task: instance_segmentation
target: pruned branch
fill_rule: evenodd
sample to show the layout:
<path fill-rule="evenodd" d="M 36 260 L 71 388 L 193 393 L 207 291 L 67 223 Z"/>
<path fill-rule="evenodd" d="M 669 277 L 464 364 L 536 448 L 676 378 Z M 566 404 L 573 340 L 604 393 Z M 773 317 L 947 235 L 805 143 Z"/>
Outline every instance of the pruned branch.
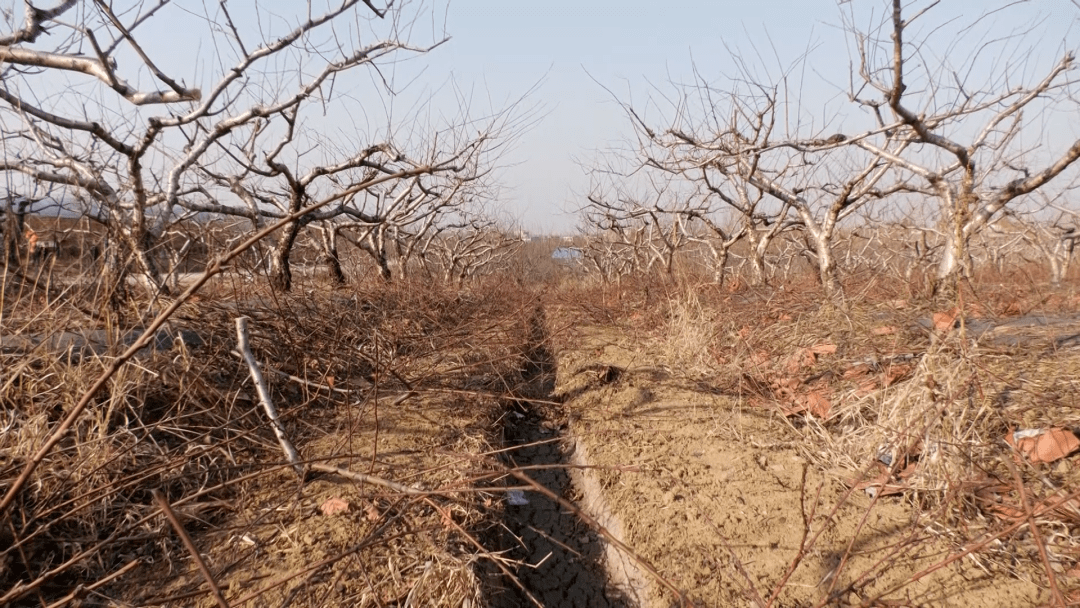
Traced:
<path fill-rule="evenodd" d="M 0 46 L 0 62 L 83 73 L 98 79 L 135 105 L 164 104 L 200 100 L 202 95 L 198 88 L 188 89 L 181 87 L 168 91 L 140 92 L 115 74 L 115 67 L 99 59 L 48 52 L 8 46 Z"/>
<path fill-rule="evenodd" d="M 44 24 L 55 19 L 77 4 L 78 0 L 65 0 L 52 9 L 40 9 L 33 6 L 29 1 L 25 1 L 25 23 L 22 29 L 5 36 L 0 36 L 0 46 L 9 46 L 27 42 L 35 42 L 40 35 L 46 31 Z"/>

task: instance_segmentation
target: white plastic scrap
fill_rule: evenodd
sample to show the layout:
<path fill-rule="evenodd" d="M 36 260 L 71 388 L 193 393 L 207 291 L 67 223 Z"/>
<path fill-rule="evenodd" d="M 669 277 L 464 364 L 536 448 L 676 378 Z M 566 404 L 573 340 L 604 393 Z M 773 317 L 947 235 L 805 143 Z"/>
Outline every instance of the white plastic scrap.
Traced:
<path fill-rule="evenodd" d="M 515 489 L 507 490 L 507 504 L 514 506 L 521 506 L 529 504 L 529 502 L 525 497 L 523 490 Z"/>
<path fill-rule="evenodd" d="M 1013 433 L 1013 438 L 1016 443 L 1023 439 L 1037 437 L 1045 433 L 1046 429 L 1025 429 L 1021 430 L 1018 430 Z"/>

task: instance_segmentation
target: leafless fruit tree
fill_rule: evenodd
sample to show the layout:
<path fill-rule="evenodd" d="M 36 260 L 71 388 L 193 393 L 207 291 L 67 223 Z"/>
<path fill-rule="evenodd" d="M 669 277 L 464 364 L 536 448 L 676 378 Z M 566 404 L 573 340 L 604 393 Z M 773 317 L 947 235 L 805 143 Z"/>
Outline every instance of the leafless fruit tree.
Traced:
<path fill-rule="evenodd" d="M 1077 84 L 1072 77 L 1075 67 L 1075 53 L 1066 49 L 1053 64 L 1033 65 L 1040 55 L 1033 52 L 1033 42 L 1021 29 L 1004 38 L 985 38 L 978 18 L 959 28 L 924 22 L 938 1 L 905 4 L 899 0 L 893 0 L 875 28 L 861 28 L 853 6 L 846 8 L 845 26 L 851 37 L 857 63 L 853 66 L 850 98 L 874 117 L 877 127 L 850 138 L 853 144 L 904 172 L 912 185 L 924 190 L 940 200 L 941 213 L 947 224 L 946 242 L 936 266 L 937 287 L 946 287 L 966 270 L 968 242 L 1007 207 L 1022 203 L 1024 196 L 1043 188 L 1080 158 L 1080 141 L 1057 142 L 1049 125 L 1077 112 Z M 901 150 L 888 147 L 895 140 L 912 142 Z M 945 48 L 929 48 L 947 36 L 949 41 Z M 978 38 L 976 46 L 965 48 L 970 38 Z M 1009 5 L 1001 11 L 1020 11 L 1020 7 Z M 1008 13 L 1020 21 L 1022 13 Z"/>
<path fill-rule="evenodd" d="M 1051 197 L 1045 192 L 1039 191 L 1032 197 L 1037 204 L 1026 205 L 1024 209 L 1007 209 L 989 222 L 983 231 L 973 238 L 984 237 L 982 247 L 989 262 L 1002 271 L 1007 258 L 1018 258 L 1027 262 L 1035 262 L 1040 259 L 1046 265 L 1051 283 L 1057 284 L 1064 280 L 1072 264 L 1076 246 L 1079 238 L 1080 213 L 1065 206 L 1070 190 Z"/>
<path fill-rule="evenodd" d="M 712 204 L 703 204 L 702 217 L 709 218 L 713 204 L 738 214 L 742 223 L 740 232 L 748 241 L 754 278 L 760 282 L 767 278 L 766 251 L 777 236 L 794 228 L 806 233 L 806 254 L 818 266 L 820 279 L 828 297 L 840 296 L 842 291 L 833 245 L 839 223 L 861 210 L 865 205 L 907 188 L 893 177 L 890 164 L 874 155 L 852 150 L 843 134 L 825 135 L 828 125 L 817 125 L 811 120 L 792 120 L 784 115 L 806 111 L 786 86 L 791 67 L 771 83 L 755 83 L 747 73 L 731 79 L 729 88 L 707 83 L 704 78 L 680 91 L 676 111 L 664 127 L 648 124 L 641 113 L 626 106 L 639 139 L 642 166 L 670 173 L 692 183 Z M 900 151 L 910 145 L 910 138 L 892 137 L 882 144 L 887 150 Z M 721 244 L 730 239 L 718 234 Z"/>
<path fill-rule="evenodd" d="M 647 271 L 658 265 L 670 276 L 674 271 L 676 254 L 690 243 L 687 224 L 702 214 L 700 198 L 680 196 L 669 190 L 665 184 L 653 182 L 647 190 L 637 193 L 615 190 L 611 196 L 597 191 L 587 197 L 588 203 L 581 211 L 584 222 L 611 243 L 617 243 L 632 250 L 631 268 Z"/>
<path fill-rule="evenodd" d="M 487 132 L 487 138 L 477 140 L 462 158 L 470 163 L 467 170 L 448 172 L 443 175 L 426 175 L 391 183 L 384 188 L 369 190 L 350 198 L 333 224 L 334 230 L 348 242 L 370 256 L 383 280 L 392 280 L 396 266 L 397 275 L 403 278 L 408 275 L 410 262 L 417 256 L 424 265 L 432 242 L 445 232 L 480 224 L 486 225 L 491 222 L 485 217 L 482 203 L 491 197 L 485 179 L 491 167 L 483 164 L 483 148 L 502 126 L 497 125 Z M 450 141 L 449 135 L 443 138 L 435 137 L 436 141 Z"/>
<path fill-rule="evenodd" d="M 731 238 L 746 238 L 754 279 L 765 282 L 770 272 L 766 252 L 786 230 L 801 231 L 805 246 L 799 254 L 815 265 L 827 297 L 842 297 L 841 272 L 835 250 L 838 234 L 846 234 L 845 221 L 873 222 L 880 208 L 919 204 L 922 228 L 944 236 L 945 246 L 936 248 L 935 288 L 949 284 L 966 270 L 969 241 L 1008 208 L 1031 206 L 1031 196 L 1064 173 L 1080 156 L 1080 141 L 1065 141 L 1053 124 L 1065 124 L 1077 110 L 1073 52 L 1064 50 L 1055 61 L 1041 65 L 1028 30 L 1015 29 L 1005 37 L 991 38 L 981 16 L 968 22 L 934 23 L 919 28 L 939 2 L 929 1 L 906 7 L 894 0 L 875 18 L 873 3 L 841 3 L 843 28 L 850 34 L 853 59 L 847 101 L 825 101 L 822 108 L 805 96 L 807 68 L 814 60 L 812 49 L 781 70 L 764 69 L 732 52 L 736 74 L 716 80 L 702 77 L 695 66 L 695 79 L 637 105 L 620 101 L 634 129 L 637 161 L 624 174 L 629 182 L 656 170 L 683 182 L 683 206 L 696 195 L 696 219 L 715 220 L 722 209 L 740 218 L 740 229 L 716 236 L 718 258 Z M 592 198 L 590 208 L 622 221 L 643 213 L 640 203 Z M 939 202 L 936 213 L 926 211 L 926 195 Z M 1003 14 L 1022 9 L 1010 4 L 989 12 Z M 947 228 L 932 224 L 940 218 Z"/>
<path fill-rule="evenodd" d="M 108 270 L 121 279 L 133 259 L 135 272 L 154 290 L 168 291 L 157 249 L 163 234 L 179 220 L 212 214 L 246 217 L 256 224 L 313 208 L 281 230 L 271 243 L 270 272 L 274 285 L 289 289 L 289 252 L 303 226 L 350 213 L 362 221 L 370 220 L 353 203 L 368 195 L 368 182 L 375 178 L 392 190 L 398 178 L 417 191 L 439 189 L 428 181 L 478 179 L 505 116 L 496 116 L 481 124 L 466 117 L 435 132 L 420 133 L 387 126 L 383 135 L 340 129 L 333 133 L 315 134 L 326 125 L 320 114 L 349 117 L 360 75 L 375 83 L 396 94 L 380 65 L 428 52 L 448 39 L 440 34 L 419 44 L 409 40 L 423 9 L 389 2 L 380 7 L 367 0 L 297 4 L 291 16 L 257 8 L 237 15 L 224 2 L 191 10 L 166 0 L 150 4 L 136 1 L 122 7 L 114 3 L 65 0 L 47 11 L 26 3 L 23 18 L 10 17 L 8 34 L 0 36 L 0 125 L 4 130 L 3 171 L 24 176 L 28 184 L 50 183 L 67 187 L 70 197 L 85 200 L 85 213 L 106 227 L 111 241 Z M 160 67 L 178 61 L 167 45 L 190 46 L 192 32 L 178 26 L 170 29 L 181 33 L 172 41 L 141 32 L 172 19 L 202 22 L 215 54 L 200 73 L 186 56 L 187 65 Z M 192 81 L 209 83 L 202 88 L 187 85 L 176 73 L 191 73 Z"/>
<path fill-rule="evenodd" d="M 467 224 L 454 226 L 435 232 L 425 243 L 425 254 L 421 258 L 426 265 L 437 265 L 442 274 L 442 279 L 447 282 L 455 282 L 460 285 L 469 279 L 494 271 L 506 269 L 511 258 L 521 249 L 523 242 L 512 230 L 502 229 L 492 221 L 474 220 Z"/>

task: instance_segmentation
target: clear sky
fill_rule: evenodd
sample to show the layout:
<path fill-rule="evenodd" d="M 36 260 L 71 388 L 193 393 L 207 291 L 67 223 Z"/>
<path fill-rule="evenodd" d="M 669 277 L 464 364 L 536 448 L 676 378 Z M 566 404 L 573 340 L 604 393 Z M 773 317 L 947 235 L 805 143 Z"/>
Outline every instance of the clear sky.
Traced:
<path fill-rule="evenodd" d="M 447 17 L 447 29 L 454 39 L 431 55 L 429 74 L 452 73 L 457 83 L 489 94 L 494 101 L 513 98 L 541 81 L 533 97 L 547 111 L 544 120 L 523 138 L 507 160 L 515 165 L 504 173 L 506 208 L 532 230 L 564 232 L 576 226 L 573 210 L 581 203 L 590 183 L 581 165 L 593 163 L 598 152 L 629 137 L 631 128 L 624 114 L 601 84 L 622 99 L 640 104 L 650 97 L 674 92 L 673 82 L 690 81 L 694 63 L 707 79 L 736 73 L 731 51 L 753 58 L 770 71 L 788 65 L 809 48 L 813 48 L 810 81 L 821 87 L 812 94 L 841 106 L 846 89 L 849 59 L 839 11 L 852 8 L 834 0 L 784 0 L 734 1 L 552 0 L 531 3 L 514 0 L 452 0 Z M 1047 41 L 1050 64 L 1061 51 L 1063 36 L 1076 46 L 1080 8 L 1068 0 L 1032 0 L 1006 14 L 988 17 L 1002 33 L 1022 23 Z M 989 2 L 946 0 L 929 13 L 935 27 L 949 29 L 950 20 L 962 14 L 964 23 L 982 14 Z M 878 18 L 888 2 L 856 0 L 861 11 L 874 10 Z"/>
<path fill-rule="evenodd" d="M 733 70 L 726 44 L 752 53 L 753 45 L 766 52 L 774 42 L 779 54 L 791 60 L 813 42 L 842 38 L 834 24 L 839 22 L 837 5 L 831 0 L 740 2 L 609 0 L 594 1 L 556 0 L 532 2 L 497 0 L 455 0 L 450 3 L 447 27 L 454 39 L 431 55 L 431 72 L 451 70 L 456 80 L 489 91 L 493 99 L 511 98 L 542 82 L 533 96 L 545 109 L 544 120 L 523 138 L 508 160 L 516 165 L 504 172 L 506 208 L 519 216 L 526 228 L 539 231 L 570 231 L 577 222 L 572 212 L 582 201 L 590 183 L 581 165 L 592 163 L 597 153 L 629 136 L 629 122 L 604 86 L 623 99 L 645 99 L 653 86 L 669 90 L 668 80 L 685 81 L 691 74 L 692 60 L 708 75 Z"/>
<path fill-rule="evenodd" d="M 436 112 L 454 114 L 455 88 L 484 109 L 505 107 L 532 89 L 526 105 L 535 104 L 542 119 L 503 157 L 501 202 L 504 212 L 532 231 L 566 233 L 576 228 L 575 210 L 583 203 L 590 183 L 586 170 L 610 147 L 624 145 L 632 135 L 631 125 L 613 95 L 662 121 L 662 113 L 648 102 L 674 96 L 679 84 L 693 81 L 693 67 L 710 82 L 738 74 L 735 55 L 741 55 L 767 81 L 812 48 L 802 79 L 803 99 L 813 108 L 815 124 L 840 127 L 859 110 L 847 102 L 850 39 L 840 26 L 844 12 L 866 27 L 879 22 L 889 0 L 695 0 L 548 0 L 542 3 L 514 0 L 401 0 L 405 14 L 420 12 L 409 38 L 419 44 L 441 37 L 444 26 L 452 40 L 422 58 L 379 69 L 405 91 L 393 102 L 395 115 L 408 114 L 412 102 L 438 96 Z M 1029 80 L 1046 73 L 1067 48 L 1080 49 L 1080 0 L 944 0 L 921 19 L 946 46 L 920 48 L 920 60 L 949 62 L 947 46 L 962 35 L 958 28 L 980 17 L 987 33 L 971 41 L 973 49 L 994 36 L 1024 32 L 1023 39 L 988 60 L 986 71 L 1007 65 Z M 162 69 L 196 86 L 209 87 L 236 59 L 215 57 L 223 48 L 206 36 L 194 40 L 194 32 L 221 27 L 207 23 L 220 13 L 217 2 L 181 0 L 137 31 Z M 379 126 L 386 99 L 370 93 L 375 74 L 363 69 L 354 95 L 340 84 L 334 95 L 346 99 L 346 117 L 305 117 L 322 129 L 335 130 L 344 143 L 362 139 L 355 134 Z M 234 0 L 227 4 L 250 46 L 290 30 L 304 4 L 297 0 L 262 0 L 257 14 L 248 0 Z M 1062 137 L 1080 137 L 1080 120 L 1075 122 Z M 136 84 L 157 84 L 144 72 L 133 77 Z M 104 104 L 120 103 L 111 92 L 98 93 Z M 133 57 L 121 57 L 121 69 L 141 63 Z M 933 0 L 911 0 L 917 10 Z M 89 81 L 83 75 L 66 75 L 73 81 Z M 89 90 L 101 90 L 99 83 L 89 82 Z M 986 12 L 993 6 L 1007 6 L 1006 10 Z M 1013 52 L 1031 46 L 1039 52 Z"/>

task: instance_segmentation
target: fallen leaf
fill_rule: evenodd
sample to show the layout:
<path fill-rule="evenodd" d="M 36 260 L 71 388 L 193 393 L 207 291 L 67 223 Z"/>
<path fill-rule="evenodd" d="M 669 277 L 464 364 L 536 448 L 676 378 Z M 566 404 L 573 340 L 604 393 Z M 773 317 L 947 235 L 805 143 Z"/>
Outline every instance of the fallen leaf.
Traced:
<path fill-rule="evenodd" d="M 379 510 L 372 504 L 367 504 L 364 509 L 367 519 L 372 522 L 377 521 L 381 516 Z"/>
<path fill-rule="evenodd" d="M 955 326 L 957 318 L 959 314 L 959 310 L 954 307 L 948 311 L 935 313 L 932 316 L 933 325 L 935 330 L 942 332 L 948 332 Z"/>
<path fill-rule="evenodd" d="M 1075 497 L 1071 497 L 1068 493 L 1060 490 L 1056 493 L 1048 496 L 1038 503 L 1038 506 L 1041 511 L 1043 507 L 1050 507 L 1056 515 L 1066 518 L 1072 518 L 1080 507 L 1080 502 Z"/>
<path fill-rule="evenodd" d="M 821 391 L 817 391 L 795 396 L 790 389 L 784 388 L 777 391 L 777 396 L 781 398 L 789 398 L 793 405 L 791 407 L 781 408 L 781 410 L 785 416 L 793 416 L 808 412 L 812 415 L 822 419 L 827 419 L 831 413 L 831 402 Z"/>
<path fill-rule="evenodd" d="M 792 374 L 796 373 L 802 369 L 815 365 L 817 355 L 810 349 L 799 349 L 786 360 L 784 366 L 785 371 Z"/>
<path fill-rule="evenodd" d="M 793 320 L 793 318 L 790 314 L 784 313 L 778 317 L 778 321 L 784 322 L 785 321 L 789 321 Z"/>
<path fill-rule="evenodd" d="M 871 332 L 874 335 L 882 336 L 883 335 L 892 335 L 897 333 L 898 329 L 893 326 L 879 326 L 872 329 Z"/>
<path fill-rule="evenodd" d="M 800 379 L 796 377 L 785 377 L 776 381 L 777 385 L 783 388 L 787 388 L 793 390 L 798 388 L 802 383 Z"/>
<path fill-rule="evenodd" d="M 326 383 L 332 390 L 335 386 L 335 380 L 334 376 L 330 375 L 326 376 Z"/>
<path fill-rule="evenodd" d="M 827 419 L 831 412 L 831 403 L 826 397 L 819 392 L 813 392 L 806 396 L 810 413 L 822 419 Z"/>
<path fill-rule="evenodd" d="M 864 363 L 860 364 L 857 364 L 850 367 L 845 370 L 842 375 L 842 379 L 849 380 L 859 376 L 863 376 L 869 374 L 873 369 L 871 365 Z"/>
<path fill-rule="evenodd" d="M 855 397 L 863 397 L 872 393 L 878 389 L 879 385 L 877 379 L 869 379 L 860 383 L 858 388 L 855 393 Z"/>
<path fill-rule="evenodd" d="M 350 504 L 345 500 L 338 498 L 332 498 L 327 500 L 321 505 L 320 509 L 323 514 L 329 516 L 340 513 L 347 512 L 350 508 Z"/>
<path fill-rule="evenodd" d="M 1021 509 L 1005 504 L 994 504 L 987 507 L 988 511 L 997 515 L 1007 520 L 1017 520 L 1025 517 L 1025 513 Z"/>
<path fill-rule="evenodd" d="M 867 473 L 874 476 L 870 478 L 863 477 L 861 481 L 858 478 L 845 480 L 847 485 L 857 490 L 864 490 L 873 497 L 879 494 L 883 496 L 897 495 L 902 493 L 907 489 L 906 485 L 894 484 L 888 483 L 890 478 L 890 473 L 887 467 L 880 463 L 876 463 L 877 471 L 876 476 L 872 471 Z"/>
<path fill-rule="evenodd" d="M 904 469 L 900 471 L 897 475 L 900 479 L 906 480 L 913 476 L 917 471 L 918 461 L 912 461 L 907 464 Z"/>
<path fill-rule="evenodd" d="M 837 351 L 837 345 L 830 343 L 820 343 L 809 348 L 809 351 L 815 354 L 821 355 L 828 354 L 835 354 Z"/>
<path fill-rule="evenodd" d="M 883 383 L 883 387 L 888 387 L 903 379 L 907 378 L 913 372 L 913 367 L 909 365 L 894 365 L 889 367 L 885 374 L 885 378 Z"/>
<path fill-rule="evenodd" d="M 1006 440 L 1021 454 L 1025 456 L 1031 463 L 1047 463 L 1056 461 L 1067 456 L 1080 447 L 1080 441 L 1072 431 L 1060 428 L 1053 428 L 1036 433 L 1022 431 L 1015 433 L 1010 433 Z"/>
<path fill-rule="evenodd" d="M 447 529 L 451 529 L 455 528 L 455 523 L 451 514 L 448 509 L 439 509 L 441 522 L 443 526 Z"/>

